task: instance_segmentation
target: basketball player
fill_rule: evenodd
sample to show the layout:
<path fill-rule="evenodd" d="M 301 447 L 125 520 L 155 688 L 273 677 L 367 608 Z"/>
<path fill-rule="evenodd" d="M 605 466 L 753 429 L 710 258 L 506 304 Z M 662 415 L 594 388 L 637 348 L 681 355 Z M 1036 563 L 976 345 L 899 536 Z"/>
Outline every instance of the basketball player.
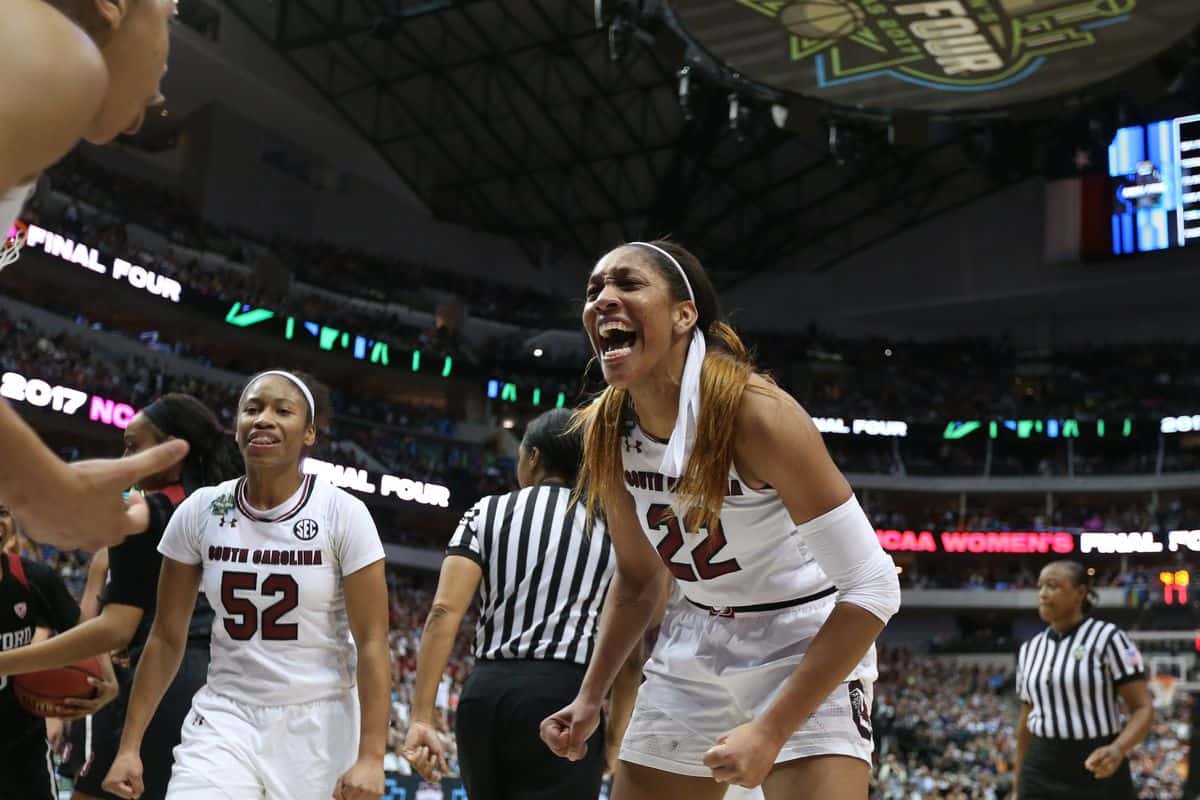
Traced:
<path fill-rule="evenodd" d="M 175 11 L 175 0 L 5 0 L 0 16 L 0 186 L 0 257 L 6 255 L 5 240 L 40 172 L 63 157 L 82 138 L 101 144 L 140 127 L 147 107 L 163 101 L 158 87 L 165 69 L 169 39 L 168 23 Z M 66 465 L 46 447 L 8 404 L 0 401 L 0 452 L 21 456 L 0 460 L 0 497 L 21 518 L 26 533 L 36 540 L 67 548 L 94 548 L 118 542 L 126 534 L 144 530 L 145 509 L 140 501 L 122 502 L 122 492 L 139 478 L 159 472 L 183 458 L 187 450 L 182 442 L 173 442 L 124 461 L 95 461 Z"/>
<path fill-rule="evenodd" d="M 387 594 L 382 547 L 373 519 L 360 499 L 300 471 L 305 451 L 314 444 L 327 402 L 315 403 L 313 379 L 289 372 L 269 371 L 252 377 L 242 392 L 237 413 L 237 437 L 247 476 L 193 492 L 176 510 L 158 547 L 163 556 L 156 617 L 136 674 L 118 757 L 102 785 L 120 798 L 138 798 L 146 790 L 140 753 L 148 723 L 179 666 L 200 581 L 216 612 L 208 683 L 192 699 L 166 795 L 169 800 L 329 800 L 377 800 L 384 791 L 383 762 L 390 706 Z"/>
<path fill-rule="evenodd" d="M 185 462 L 141 481 L 139 488 L 146 493 L 151 519 L 148 529 L 107 550 L 109 574 L 100 613 L 48 641 L 0 654 L 0 675 L 47 669 L 74 663 L 90 656 L 128 650 L 131 669 L 136 669 L 154 617 L 156 593 L 162 557 L 156 549 L 178 504 L 192 491 L 240 476 L 243 467 L 233 439 L 225 433 L 211 410 L 192 395 L 167 394 L 136 414 L 124 431 L 125 453 L 128 457 L 175 436 L 188 441 L 191 448 Z M 203 686 L 207 675 L 213 610 L 202 594 L 197 600 L 190 624 L 182 667 L 153 718 L 142 752 L 147 788 L 144 798 L 163 799 L 173 763 L 172 750 L 180 741 L 181 730 L 194 694 Z M 88 734 L 80 744 L 86 752 L 75 785 L 73 800 L 116 797 L 104 791 L 101 785 L 117 753 L 128 700 L 128 683 L 118 701 L 87 721 Z"/>
<path fill-rule="evenodd" d="M 767 800 L 865 798 L 873 744 L 869 724 L 871 687 L 876 675 L 873 642 L 900 603 L 896 571 L 808 415 L 785 393 L 756 371 L 736 333 L 722 321 L 718 298 L 697 258 L 671 242 L 623 245 L 603 257 L 589 277 L 583 320 L 609 386 L 580 416 L 585 429 L 584 500 L 590 509 L 605 508 L 618 565 L 595 653 L 576 701 L 542 723 L 542 736 L 555 753 L 576 760 L 597 724 L 601 700 L 630 649 L 641 638 L 657 602 L 657 578 L 665 563 L 685 596 L 664 620 L 620 755 L 612 800 L 653 800 L 664 797 L 721 798 L 727 786 L 762 787 Z"/>
<path fill-rule="evenodd" d="M 7 508 L 0 505 L 0 651 L 7 651 L 34 641 L 36 628 L 44 627 L 63 632 L 76 624 L 80 611 L 58 574 L 47 565 L 6 551 L 4 545 L 17 534 L 15 521 Z M 57 800 L 57 783 L 44 718 L 27 713 L 18 703 L 9 676 L 0 676 L 0 762 L 4 767 L 4 776 L 0 783 L 0 800 Z M 92 681 L 99 690 L 98 698 L 80 705 L 80 711 L 64 711 L 64 716 L 97 711 L 116 696 L 116 680 Z M 111 679 L 111 664 L 106 672 Z"/>

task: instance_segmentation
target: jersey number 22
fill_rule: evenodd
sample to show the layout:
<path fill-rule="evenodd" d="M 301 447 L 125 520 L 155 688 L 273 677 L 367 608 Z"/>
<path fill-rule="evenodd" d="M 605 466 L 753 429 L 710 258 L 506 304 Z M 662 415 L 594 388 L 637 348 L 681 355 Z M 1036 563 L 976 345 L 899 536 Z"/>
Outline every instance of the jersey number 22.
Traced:
<path fill-rule="evenodd" d="M 261 639 L 268 641 L 290 641 L 298 639 L 298 626 L 294 623 L 279 623 L 279 618 L 298 607 L 298 584 L 292 576 L 285 574 L 273 574 L 266 576 L 262 583 L 261 594 L 265 596 L 283 596 L 275 603 L 262 611 L 261 626 L 257 607 L 248 599 L 238 595 L 239 591 L 254 591 L 258 589 L 258 574 L 251 572 L 224 572 L 221 581 L 221 601 L 226 611 L 233 615 L 223 618 L 224 629 L 232 639 L 240 641 L 249 640 L 261 631 Z"/>
<path fill-rule="evenodd" d="M 654 504 L 647 510 L 647 524 L 654 530 L 666 529 L 667 533 L 658 543 L 657 549 L 663 561 L 676 578 L 683 581 L 711 580 L 742 569 L 735 558 L 713 563 L 713 559 L 728 543 L 719 520 L 709 526 L 701 526 L 706 536 L 690 553 L 694 566 L 673 561 L 673 557 L 685 544 L 680 522 L 670 507 L 664 504 Z"/>

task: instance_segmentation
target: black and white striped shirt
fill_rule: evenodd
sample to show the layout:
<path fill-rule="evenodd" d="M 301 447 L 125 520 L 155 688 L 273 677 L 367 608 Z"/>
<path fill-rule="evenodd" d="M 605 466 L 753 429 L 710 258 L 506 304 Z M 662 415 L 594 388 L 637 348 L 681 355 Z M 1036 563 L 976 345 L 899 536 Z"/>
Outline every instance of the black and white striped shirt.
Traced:
<path fill-rule="evenodd" d="M 464 515 L 450 541 L 446 554 L 469 557 L 481 565 L 480 615 L 476 631 L 475 654 L 478 659 L 493 660 L 530 658 L 567 661 L 582 665 L 590 661 L 602 603 L 615 569 L 614 552 L 601 522 L 588 531 L 584 507 L 570 504 L 570 489 L 557 485 L 539 485 L 503 495 L 484 497 Z"/>
<path fill-rule="evenodd" d="M 1033 706 L 1026 720 L 1031 734 L 1042 738 L 1079 740 L 1109 737 L 1118 734 L 1121 728 L 1117 689 L 1121 684 L 1146 677 L 1141 654 L 1128 637 L 1113 624 L 1086 617 L 1079 625 L 1061 634 L 1048 628 L 1020 646 L 1018 658 L 1017 689 L 1022 701 Z"/>

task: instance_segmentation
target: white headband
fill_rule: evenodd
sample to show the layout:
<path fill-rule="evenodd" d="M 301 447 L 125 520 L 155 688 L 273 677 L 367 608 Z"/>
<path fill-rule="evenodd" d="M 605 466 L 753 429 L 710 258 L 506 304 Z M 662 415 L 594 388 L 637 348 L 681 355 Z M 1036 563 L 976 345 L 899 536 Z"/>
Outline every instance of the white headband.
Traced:
<path fill-rule="evenodd" d="M 685 271 L 677 259 L 665 249 L 657 245 L 647 242 L 636 241 L 628 244 L 649 248 L 659 253 L 669 260 L 675 267 L 678 271 L 683 281 L 688 292 L 689 299 L 695 304 L 695 297 L 689 280 Z"/>
<path fill-rule="evenodd" d="M 239 409 L 247 391 L 253 383 L 264 377 L 275 375 L 285 378 L 296 386 L 302 393 L 308 405 L 308 419 L 310 423 L 315 422 L 315 405 L 312 393 L 304 382 L 293 373 L 281 370 L 269 370 L 256 375 L 248 382 L 239 399 Z"/>
<path fill-rule="evenodd" d="M 694 444 L 700 411 L 700 380 L 702 367 L 706 352 L 706 340 L 698 323 L 693 330 L 681 379 L 677 417 L 660 465 L 660 472 L 670 476 L 682 476 Z M 651 249 L 659 253 L 675 266 L 683 280 L 690 300 L 695 304 L 695 296 L 687 275 L 679 261 L 665 249 L 647 242 L 631 242 L 630 244 Z"/>

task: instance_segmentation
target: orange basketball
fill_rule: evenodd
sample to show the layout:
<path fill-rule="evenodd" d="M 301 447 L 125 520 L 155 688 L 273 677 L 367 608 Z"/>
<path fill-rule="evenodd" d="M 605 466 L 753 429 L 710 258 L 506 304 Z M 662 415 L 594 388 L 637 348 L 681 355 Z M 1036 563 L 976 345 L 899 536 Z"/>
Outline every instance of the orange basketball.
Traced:
<path fill-rule="evenodd" d="M 101 678 L 101 667 L 97 658 L 92 657 L 69 666 L 12 676 L 14 692 L 20 705 L 29 713 L 44 717 L 55 716 L 57 708 L 65 698 L 89 699 L 95 696 L 97 689 L 88 682 L 89 677 Z"/>

